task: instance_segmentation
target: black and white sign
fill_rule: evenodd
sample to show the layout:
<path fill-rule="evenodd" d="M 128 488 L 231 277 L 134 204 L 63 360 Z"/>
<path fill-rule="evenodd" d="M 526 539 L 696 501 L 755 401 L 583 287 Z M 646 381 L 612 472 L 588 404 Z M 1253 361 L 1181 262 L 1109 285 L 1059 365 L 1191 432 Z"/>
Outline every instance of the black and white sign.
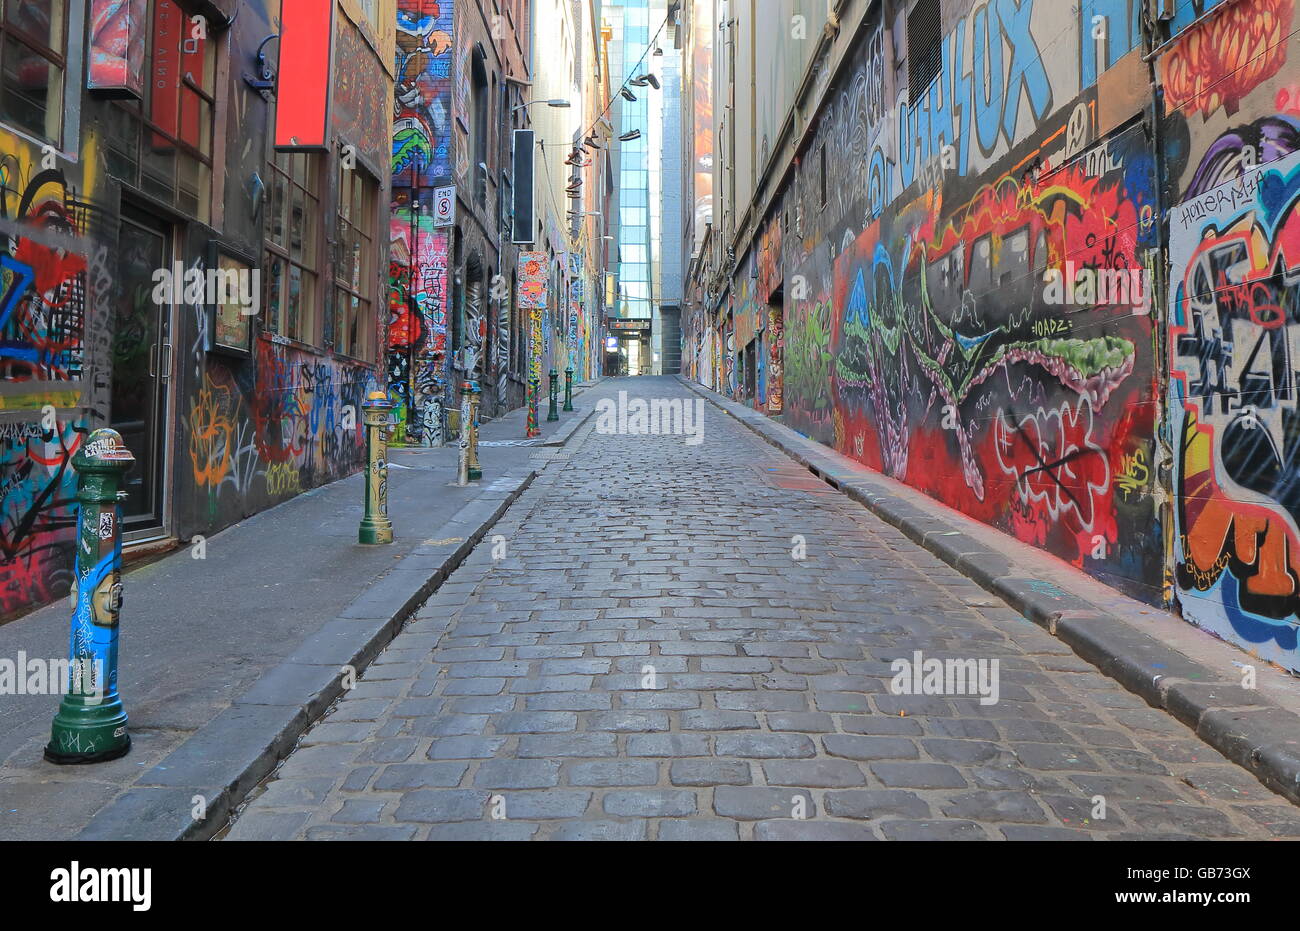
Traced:
<path fill-rule="evenodd" d="M 454 222 L 456 189 L 454 185 L 435 188 L 434 193 L 433 214 L 435 227 L 451 226 Z"/>

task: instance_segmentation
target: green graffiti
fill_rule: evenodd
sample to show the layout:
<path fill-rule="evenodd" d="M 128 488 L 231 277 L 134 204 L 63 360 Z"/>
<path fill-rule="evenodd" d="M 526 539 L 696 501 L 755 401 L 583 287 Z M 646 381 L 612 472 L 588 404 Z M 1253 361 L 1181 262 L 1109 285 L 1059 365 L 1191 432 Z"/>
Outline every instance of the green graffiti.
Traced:
<path fill-rule="evenodd" d="M 948 403 L 960 403 L 999 368 L 1023 362 L 1044 369 L 1064 385 L 1076 391 L 1102 396 L 1131 371 L 1136 349 L 1128 340 L 1108 335 L 1091 338 L 1014 338 L 1007 326 L 1000 326 L 972 337 L 960 335 L 935 314 L 928 291 L 924 260 L 918 277 L 920 285 L 919 308 L 909 304 L 893 291 L 881 302 L 868 303 L 860 278 L 847 307 L 840 348 L 835 364 L 837 380 L 843 388 L 865 390 L 890 387 L 877 384 L 882 379 L 896 379 L 899 351 L 905 340 L 918 367 Z"/>
<path fill-rule="evenodd" d="M 830 304 L 828 300 L 810 306 L 807 315 L 795 315 L 785 333 L 785 385 L 787 396 L 796 400 L 798 406 L 810 411 L 823 411 L 829 409 L 831 402 L 829 390 L 833 355 L 830 348 Z"/>

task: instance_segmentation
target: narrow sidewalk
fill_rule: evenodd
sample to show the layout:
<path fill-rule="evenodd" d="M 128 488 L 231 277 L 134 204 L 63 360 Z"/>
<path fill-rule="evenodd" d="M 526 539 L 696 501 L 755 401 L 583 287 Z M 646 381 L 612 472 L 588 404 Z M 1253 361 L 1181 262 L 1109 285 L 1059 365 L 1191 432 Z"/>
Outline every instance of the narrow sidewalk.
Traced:
<path fill-rule="evenodd" d="M 523 446 L 525 411 L 520 408 L 480 429 L 483 481 L 457 487 L 457 447 L 390 449 L 389 509 L 396 540 L 388 546 L 362 546 L 356 541 L 365 487 L 360 473 L 300 495 L 207 538 L 200 553 L 191 546 L 125 573 L 119 685 L 130 720 L 131 752 L 119 760 L 91 766 L 54 767 L 41 756 L 59 699 L 50 695 L 0 695 L 0 839 L 69 839 L 98 817 L 108 836 L 186 836 L 208 820 L 191 818 L 195 794 L 209 807 L 235 801 L 245 782 L 253 784 L 332 698 L 343 665 L 362 666 L 389 641 L 409 614 L 457 564 L 535 475 L 542 458 L 555 451 Z M 54 659 L 66 656 L 70 608 L 62 600 L 0 627 L 0 657 Z M 574 411 L 548 423 L 543 403 L 541 443 L 561 442 L 593 412 L 577 390 Z"/>

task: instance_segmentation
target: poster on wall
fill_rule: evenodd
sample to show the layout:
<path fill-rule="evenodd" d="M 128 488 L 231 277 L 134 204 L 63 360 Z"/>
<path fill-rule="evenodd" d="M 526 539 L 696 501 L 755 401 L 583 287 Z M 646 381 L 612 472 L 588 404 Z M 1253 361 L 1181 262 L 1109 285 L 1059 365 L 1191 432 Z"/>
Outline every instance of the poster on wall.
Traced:
<path fill-rule="evenodd" d="M 244 357 L 251 356 L 254 328 L 252 323 L 260 308 L 260 272 L 253 258 L 233 251 L 221 244 L 213 242 L 209 249 L 208 267 L 213 270 L 212 307 L 208 310 L 212 328 L 208 347 L 210 351 Z"/>
<path fill-rule="evenodd" d="M 546 308 L 548 287 L 547 274 L 547 258 L 545 252 L 520 252 L 518 260 L 518 275 L 519 307 L 537 309 Z"/>
<path fill-rule="evenodd" d="M 99 96 L 110 98 L 141 99 L 144 92 L 147 0 L 92 0 L 90 8 L 89 53 L 87 88 Z M 19 4 L 9 17 L 34 35 L 49 34 L 48 12 L 40 12 L 41 4 Z"/>

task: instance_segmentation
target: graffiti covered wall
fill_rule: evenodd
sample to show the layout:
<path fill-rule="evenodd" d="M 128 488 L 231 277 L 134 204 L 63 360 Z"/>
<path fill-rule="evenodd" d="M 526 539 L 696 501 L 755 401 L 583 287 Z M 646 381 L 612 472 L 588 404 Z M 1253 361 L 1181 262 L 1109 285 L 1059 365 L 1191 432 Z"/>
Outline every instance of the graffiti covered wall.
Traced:
<path fill-rule="evenodd" d="M 907 31 L 905 2 L 872 5 L 845 64 L 826 91 L 790 178 L 766 207 L 716 313 L 701 313 L 683 328 L 696 379 L 742 398 L 820 441 L 1149 603 L 1173 607 L 1195 624 L 1290 669 L 1300 669 L 1300 487 L 1300 363 L 1300 97 L 1295 0 L 1179 0 L 1170 19 L 1144 20 L 1138 0 L 970 0 L 944 5 L 937 75 L 914 94 L 898 51 Z M 752 364 L 758 380 L 752 398 L 744 388 Z"/>
<path fill-rule="evenodd" d="M 220 511 L 232 508 L 255 511 L 360 469 L 364 461 L 364 435 L 360 407 L 374 376 L 364 368 L 268 341 L 258 341 L 256 366 L 231 366 L 213 359 L 202 375 L 202 387 L 188 399 L 184 423 L 185 451 L 195 488 L 205 497 L 214 520 Z"/>
<path fill-rule="evenodd" d="M 117 98 L 134 87 L 142 56 L 141 1 L 67 4 L 66 66 L 59 101 L 43 116 L 48 147 L 0 128 L 0 531 L 0 621 L 65 595 L 72 580 L 76 477 L 69 461 L 90 429 L 116 424 L 137 454 L 137 471 L 128 475 L 129 506 L 141 505 L 137 533 L 150 546 L 209 534 L 302 491 L 357 471 L 364 457 L 358 405 L 376 381 L 374 365 L 333 353 L 334 321 L 323 315 L 320 346 L 292 343 L 249 322 L 247 347 L 223 352 L 214 345 L 213 307 L 201 293 L 159 298 L 156 273 L 175 267 L 202 275 L 217 245 L 246 257 L 260 274 L 266 224 L 266 127 L 270 125 L 269 102 L 232 69 L 217 93 L 229 122 L 246 130 L 214 134 L 226 144 L 212 152 L 213 172 L 222 176 L 221 211 L 178 198 L 172 211 L 154 211 L 127 156 L 140 139 L 124 130 Z M 352 142 L 368 168 L 382 169 L 391 137 L 375 101 L 386 100 L 391 33 L 358 26 L 354 14 L 340 13 L 338 42 L 350 69 L 335 89 L 334 143 Z M 212 19 L 210 37 L 231 61 L 248 61 L 278 25 L 275 4 L 249 3 L 234 17 Z M 161 58 L 183 41 L 169 30 L 174 4 L 158 4 L 150 24 L 152 108 L 174 100 L 180 69 L 159 69 Z M 49 27 L 39 4 L 11 4 L 10 14 L 36 36 Z M 45 67 L 19 61 L 28 89 L 45 88 Z M 204 61 L 205 43 L 183 40 L 191 63 Z M 324 184 L 320 209 L 332 215 L 338 191 Z M 375 341 L 369 334 L 356 345 L 372 352 Z M 380 184 L 379 201 L 387 201 L 387 180 Z"/>
<path fill-rule="evenodd" d="M 759 288 L 784 281 L 781 320 L 768 322 L 767 342 L 783 346 L 775 400 L 771 352 L 760 354 L 758 404 L 819 441 L 1152 603 L 1161 601 L 1163 546 L 1153 467 L 1159 412 L 1149 271 L 1159 256 L 1154 161 L 1141 125 L 1141 84 L 1108 76 L 1142 70 L 1136 2 L 1088 2 L 1072 7 L 1038 0 L 980 0 L 946 14 L 938 76 L 913 104 L 905 78 L 891 100 L 887 88 L 890 22 L 878 18 L 859 41 L 852 65 L 828 93 L 814 136 L 779 207 L 790 220 L 784 238 L 770 222 L 759 243 Z M 740 300 L 733 334 L 724 333 L 724 385 L 735 390 L 735 348 L 758 326 Z M 1105 47 L 1093 41 L 1094 15 L 1103 17 L 1110 34 Z"/>
<path fill-rule="evenodd" d="M 294 343 L 263 328 L 254 335 L 248 357 L 212 352 L 208 308 L 201 301 L 179 306 L 176 318 L 180 343 L 190 351 L 181 354 L 175 373 L 173 528 L 179 539 L 189 540 L 194 533 L 210 533 L 310 489 L 352 474 L 364 465 L 364 436 L 360 406 L 369 388 L 380 385 L 377 366 L 335 353 L 337 320 L 322 311 L 319 346 Z M 336 15 L 336 45 L 349 67 L 340 71 L 332 89 L 331 137 L 337 145 L 351 145 L 367 175 L 384 168 L 389 143 L 389 127 L 378 105 L 388 100 L 388 74 L 373 23 L 357 20 L 341 10 Z M 242 197 L 228 196 L 221 238 L 253 256 L 262 252 L 263 224 Z M 269 11 L 250 7 L 238 16 L 225 37 L 234 58 L 250 57 L 271 26 L 258 19 Z M 227 184 L 266 168 L 260 162 L 260 147 L 237 135 L 227 140 Z M 181 251 L 188 266 L 203 269 L 213 234 L 197 223 L 184 227 Z M 250 126 L 267 126 L 265 102 L 259 96 L 241 88 L 238 100 Z M 340 191 L 332 183 L 323 190 L 322 209 L 332 215 Z M 378 319 L 372 336 L 358 341 L 371 352 L 383 330 Z M 371 263 L 376 263 L 384 248 L 376 241 Z M 385 201 L 386 184 L 381 180 L 378 199 Z M 251 149 L 253 161 L 243 161 Z"/>
<path fill-rule="evenodd" d="M 11 133 L 0 131 L 0 352 L 0 618 L 67 594 L 73 579 L 76 475 L 69 463 L 93 421 L 107 418 L 111 334 L 107 327 L 114 293 L 109 248 L 115 219 L 103 208 L 97 147 L 92 134 L 83 139 L 82 165 L 48 157 L 40 148 Z"/>
<path fill-rule="evenodd" d="M 1296 16 L 1293 0 L 1241 0 L 1191 26 L 1196 14 L 1210 13 L 1217 3 L 1193 4 L 1175 25 L 1181 31 L 1157 64 L 1164 92 L 1165 175 L 1169 189 L 1169 277 L 1170 441 L 1174 450 L 1175 536 L 1173 557 L 1177 600 L 1185 618 L 1290 669 L 1300 671 L 1300 502 L 1296 456 L 1300 453 L 1300 193 L 1300 81 L 1296 74 Z"/>
<path fill-rule="evenodd" d="M 452 112 L 453 10 L 450 0 L 398 0 L 395 101 L 392 134 L 392 211 L 390 231 L 389 325 L 385 359 L 390 399 L 396 404 L 398 425 L 392 441 L 436 446 L 442 443 L 443 409 L 448 387 L 448 339 L 450 236 L 446 228 L 433 228 L 432 201 L 435 187 L 451 183 L 453 140 Z"/>
<path fill-rule="evenodd" d="M 442 419 L 441 412 L 446 383 L 450 237 L 447 228 L 433 228 L 432 217 L 407 214 L 405 218 L 394 215 L 390 223 L 389 321 L 387 355 L 389 398 L 396 404 L 400 435 L 394 438 L 428 446 L 441 444 Z"/>

